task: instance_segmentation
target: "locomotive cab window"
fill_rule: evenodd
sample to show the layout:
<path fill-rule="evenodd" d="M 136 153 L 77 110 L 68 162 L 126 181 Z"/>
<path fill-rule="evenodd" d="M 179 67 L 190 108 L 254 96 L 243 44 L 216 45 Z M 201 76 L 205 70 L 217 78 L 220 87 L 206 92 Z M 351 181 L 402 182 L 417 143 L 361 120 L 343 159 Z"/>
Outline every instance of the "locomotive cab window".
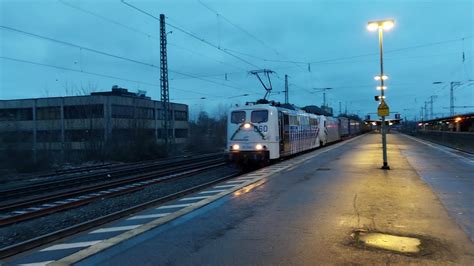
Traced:
<path fill-rule="evenodd" d="M 266 110 L 260 110 L 256 111 L 252 111 L 251 116 L 251 122 L 254 123 L 260 123 L 267 122 L 268 120 L 268 111 Z"/>
<path fill-rule="evenodd" d="M 245 118 L 246 114 L 245 111 L 233 111 L 231 114 L 231 123 L 235 123 L 236 124 L 245 122 Z"/>

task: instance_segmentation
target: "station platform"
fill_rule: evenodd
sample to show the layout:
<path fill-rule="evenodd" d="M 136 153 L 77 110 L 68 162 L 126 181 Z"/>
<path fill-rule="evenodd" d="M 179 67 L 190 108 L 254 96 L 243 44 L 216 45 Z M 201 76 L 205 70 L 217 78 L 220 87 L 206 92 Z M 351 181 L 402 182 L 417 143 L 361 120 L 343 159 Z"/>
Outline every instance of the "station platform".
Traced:
<path fill-rule="evenodd" d="M 158 226 L 152 226 L 130 238 L 134 230 L 122 234 L 122 240 L 106 246 L 99 243 L 66 258 L 47 264 L 52 265 L 74 264 L 79 265 L 310 265 L 333 264 L 449 264 L 474 265 L 474 156 L 404 135 L 395 133 L 388 135 L 388 159 L 391 170 L 381 170 L 381 140 L 379 134 L 367 134 L 314 151 L 274 165 L 267 170 L 262 170 L 257 179 L 246 179 L 244 186 L 214 200 L 202 196 L 192 197 L 197 201 L 208 200 L 186 214 L 170 219 Z M 377 232 L 414 237 L 421 240 L 421 251 L 416 254 L 407 254 L 360 246 L 355 243 L 353 233 L 360 232 Z M 221 192 L 232 185 L 219 186 Z"/>

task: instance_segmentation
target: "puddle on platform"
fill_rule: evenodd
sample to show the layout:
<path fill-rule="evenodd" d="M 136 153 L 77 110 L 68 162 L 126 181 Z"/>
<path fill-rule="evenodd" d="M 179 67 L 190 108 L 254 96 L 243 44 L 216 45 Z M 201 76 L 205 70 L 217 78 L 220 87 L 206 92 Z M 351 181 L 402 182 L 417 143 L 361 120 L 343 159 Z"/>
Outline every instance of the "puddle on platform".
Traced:
<path fill-rule="evenodd" d="M 371 232 L 356 232 L 351 235 L 360 243 L 363 243 L 365 246 L 387 250 L 392 251 L 403 253 L 407 253 L 414 254 L 420 252 L 420 248 L 421 242 L 419 239 L 411 237 L 406 237 L 387 234 Z"/>

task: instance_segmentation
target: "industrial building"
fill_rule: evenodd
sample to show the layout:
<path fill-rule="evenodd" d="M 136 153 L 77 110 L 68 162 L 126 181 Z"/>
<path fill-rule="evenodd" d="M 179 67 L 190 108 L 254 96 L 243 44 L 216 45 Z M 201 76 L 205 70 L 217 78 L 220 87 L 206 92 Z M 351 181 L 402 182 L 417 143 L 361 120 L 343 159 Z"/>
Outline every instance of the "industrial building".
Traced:
<path fill-rule="evenodd" d="M 143 94 L 132 93 L 125 89 L 114 86 L 111 91 L 103 92 L 94 92 L 86 96 L 54 97 L 29 99 L 7 100 L 0 101 L 0 150 L 31 150 L 35 157 L 37 152 L 48 151 L 59 152 L 63 158 L 75 153 L 88 150 L 94 152 L 102 151 L 109 145 L 119 146 L 129 144 L 134 141 L 150 140 L 156 144 L 163 143 L 164 132 L 163 128 L 165 115 L 162 102 L 153 100 Z M 170 122 L 169 131 L 169 138 L 172 144 L 179 145 L 185 143 L 188 136 L 188 106 L 183 104 L 170 103 L 169 118 Z"/>

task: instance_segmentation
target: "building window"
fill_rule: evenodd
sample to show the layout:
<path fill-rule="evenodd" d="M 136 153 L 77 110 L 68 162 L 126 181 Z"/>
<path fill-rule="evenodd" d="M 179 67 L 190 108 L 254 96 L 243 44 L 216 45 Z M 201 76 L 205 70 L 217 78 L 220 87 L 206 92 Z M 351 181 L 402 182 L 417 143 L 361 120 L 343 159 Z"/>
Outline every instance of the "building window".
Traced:
<path fill-rule="evenodd" d="M 175 129 L 175 138 L 187 138 L 188 136 L 188 129 Z"/>
<path fill-rule="evenodd" d="M 15 131 L 13 132 L 4 132 L 0 133 L 0 142 L 5 143 L 25 143 L 30 142 L 30 144 L 33 140 L 33 132 L 31 131 Z"/>
<path fill-rule="evenodd" d="M 98 104 L 94 105 L 84 105 L 68 106 L 64 106 L 64 118 L 67 119 L 82 119 L 99 118 L 103 118 L 104 116 L 104 109 L 102 104 Z"/>
<path fill-rule="evenodd" d="M 165 120 L 165 113 L 163 109 L 158 109 L 157 113 L 158 119 L 159 120 Z M 170 109 L 168 112 L 168 119 L 172 119 L 172 114 Z"/>
<path fill-rule="evenodd" d="M 54 107 L 40 107 L 36 109 L 36 119 L 39 120 L 57 120 L 61 118 L 61 114 L 59 105 Z"/>
<path fill-rule="evenodd" d="M 147 108 L 139 107 L 136 109 L 137 113 L 137 118 L 142 119 L 146 119 L 153 120 L 155 117 L 155 110 L 152 108 Z"/>
<path fill-rule="evenodd" d="M 59 130 L 38 130 L 37 133 L 37 142 L 40 143 L 59 142 L 61 141 L 61 131 Z"/>
<path fill-rule="evenodd" d="M 165 137 L 165 133 L 166 131 L 162 128 L 158 128 L 157 131 L 157 138 L 160 139 L 164 139 Z M 173 134 L 173 129 L 168 129 L 168 134 L 169 138 L 172 138 Z"/>
<path fill-rule="evenodd" d="M 188 120 L 187 113 L 186 111 L 176 111 L 174 112 L 175 116 L 175 120 L 178 121 L 186 121 Z"/>
<path fill-rule="evenodd" d="M 17 108 L 13 109 L 0 109 L 0 121 L 25 121 L 32 120 L 33 118 L 33 113 L 32 108 Z"/>
<path fill-rule="evenodd" d="M 102 130 L 66 130 L 65 133 L 65 141 L 70 142 L 81 142 L 92 141 L 103 140 L 104 135 L 104 131 Z"/>
<path fill-rule="evenodd" d="M 124 118 L 133 119 L 134 117 L 134 108 L 133 106 L 121 105 L 112 105 L 112 118 Z"/>
<path fill-rule="evenodd" d="M 113 129 L 112 133 L 112 137 L 113 141 L 121 143 L 137 143 L 150 141 L 154 141 L 155 137 L 155 130 L 153 129 Z"/>

